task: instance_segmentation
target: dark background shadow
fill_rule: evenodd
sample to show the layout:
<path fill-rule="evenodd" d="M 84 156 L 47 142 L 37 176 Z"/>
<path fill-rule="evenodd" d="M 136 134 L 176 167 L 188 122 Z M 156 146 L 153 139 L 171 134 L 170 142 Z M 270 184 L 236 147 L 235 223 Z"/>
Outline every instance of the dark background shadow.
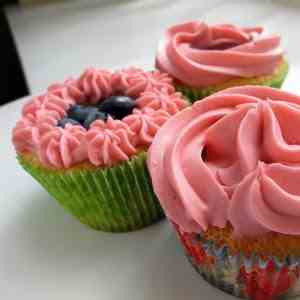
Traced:
<path fill-rule="evenodd" d="M 22 97 L 29 94 L 29 90 L 27 86 L 21 63 L 13 36 L 11 31 L 2 5 L 8 1 L 0 1 L 0 29 L 1 51 L 0 50 L 1 58 L 1 67 L 0 94 L 0 105 L 14 100 Z"/>

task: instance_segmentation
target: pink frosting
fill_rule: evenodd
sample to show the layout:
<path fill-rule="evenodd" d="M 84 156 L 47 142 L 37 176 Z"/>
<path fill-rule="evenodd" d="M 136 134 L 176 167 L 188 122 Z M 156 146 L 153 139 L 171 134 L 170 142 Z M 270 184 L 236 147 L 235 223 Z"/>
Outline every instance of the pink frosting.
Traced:
<path fill-rule="evenodd" d="M 174 115 L 187 106 L 187 102 L 183 100 L 182 95 L 178 93 L 169 94 L 167 90 L 165 89 L 164 88 L 161 92 L 155 89 L 154 90 L 145 92 L 136 100 L 137 104 L 140 108 L 150 108 L 154 110 L 162 110 L 169 113 L 170 115 Z"/>
<path fill-rule="evenodd" d="M 46 94 L 39 96 L 38 96 L 34 98 L 26 104 L 24 106 L 22 112 L 22 114 L 24 117 L 36 119 L 37 115 L 37 113 L 43 110 L 49 111 L 57 113 L 59 118 L 61 118 L 65 116 L 66 112 L 73 103 L 74 105 L 74 100 L 70 98 L 63 98 L 51 93 L 46 93 Z"/>
<path fill-rule="evenodd" d="M 160 90 L 164 89 L 169 93 L 175 92 L 175 88 L 172 84 L 172 79 L 166 73 L 162 73 L 158 71 L 145 72 L 141 69 L 135 68 L 129 68 L 115 73 L 112 80 L 116 90 L 122 92 L 128 96 L 137 97 L 143 92 L 147 91 L 151 91 L 155 89 Z"/>
<path fill-rule="evenodd" d="M 136 153 L 135 146 L 133 142 L 134 136 L 134 132 L 132 132 L 127 124 L 121 121 L 108 118 L 107 122 L 100 120 L 94 122 L 86 137 L 88 145 L 88 148 L 87 148 L 89 160 L 96 166 L 110 166 L 117 162 L 128 160 L 130 156 Z"/>
<path fill-rule="evenodd" d="M 49 131 L 42 136 L 39 143 L 38 154 L 40 160 L 43 164 L 52 166 L 58 168 L 67 168 L 86 159 L 85 144 L 85 139 L 86 131 L 83 127 L 79 126 L 74 126 L 67 124 L 64 129 L 57 127 Z"/>
<path fill-rule="evenodd" d="M 113 73 L 105 70 L 89 68 L 77 79 L 70 78 L 63 83 L 55 84 L 49 87 L 46 93 L 33 98 L 23 107 L 22 116 L 13 130 L 12 140 L 18 153 L 29 153 L 36 154 L 44 165 L 56 168 L 68 168 L 83 161 L 88 161 L 96 166 L 109 166 L 128 159 L 140 149 L 150 145 L 155 134 L 159 128 L 169 117 L 184 108 L 187 104 L 180 94 L 174 92 L 174 88 L 171 84 L 173 79 L 159 71 L 147 72 L 135 68 L 131 68 Z M 121 120 L 114 120 L 110 119 L 106 122 L 95 121 L 87 132 L 82 126 L 74 126 L 69 124 L 64 128 L 57 127 L 57 122 L 66 115 L 67 110 L 76 103 L 82 103 L 95 104 L 111 95 L 120 93 L 130 95 L 136 98 L 137 107 L 132 115 L 128 116 Z"/>
<path fill-rule="evenodd" d="M 24 117 L 22 119 L 18 121 L 14 129 L 13 130 L 13 136 L 12 140 L 17 152 L 23 153 L 26 152 L 34 152 L 35 150 L 35 143 L 38 139 L 38 135 L 39 135 L 38 131 L 39 130 L 34 127 L 34 123 L 28 118 Z"/>
<path fill-rule="evenodd" d="M 79 79 L 75 80 L 71 78 L 67 79 L 63 84 L 54 84 L 50 86 L 48 90 L 64 99 L 70 98 L 75 100 L 78 103 L 85 103 L 96 104 L 100 99 L 105 98 L 112 95 L 114 86 L 112 84 L 112 73 L 108 71 L 94 68 L 89 68 L 81 75 Z"/>
<path fill-rule="evenodd" d="M 168 217 L 185 230 L 191 232 L 201 232 L 211 226 L 224 227 L 227 222 L 232 223 L 236 236 L 254 236 L 270 232 L 295 235 L 300 235 L 300 133 L 300 97 L 286 92 L 266 87 L 247 86 L 228 89 L 195 103 L 192 107 L 186 109 L 167 121 L 157 134 L 149 150 L 148 165 L 155 191 Z"/>
<path fill-rule="evenodd" d="M 138 109 L 134 109 L 133 114 L 126 117 L 123 120 L 135 134 L 135 138 L 140 146 L 144 146 L 144 145 L 148 146 L 151 144 L 154 137 L 159 128 L 170 118 L 170 114 L 164 110 L 154 110 L 151 108 L 145 108 L 142 110 Z"/>
<path fill-rule="evenodd" d="M 275 35 L 271 36 L 266 36 L 262 34 L 263 29 L 259 27 L 255 28 L 244 28 L 226 24 L 209 26 L 203 22 L 194 21 L 177 25 L 169 28 L 166 32 L 164 38 L 159 44 L 156 59 L 156 64 L 159 69 L 169 74 L 184 84 L 194 87 L 203 87 L 224 82 L 231 79 L 241 77 L 250 77 L 271 74 L 283 57 L 283 52 L 280 46 L 280 37 Z"/>

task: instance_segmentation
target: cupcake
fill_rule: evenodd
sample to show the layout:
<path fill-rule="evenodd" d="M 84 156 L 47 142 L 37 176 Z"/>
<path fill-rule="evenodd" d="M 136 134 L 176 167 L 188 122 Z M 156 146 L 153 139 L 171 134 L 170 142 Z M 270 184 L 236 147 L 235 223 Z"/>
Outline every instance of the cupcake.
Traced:
<path fill-rule="evenodd" d="M 268 87 L 247 86 L 227 89 L 198 102 L 181 112 L 165 123 L 154 139 L 148 153 L 148 167 L 152 180 L 154 190 L 168 218 L 172 223 L 191 263 L 202 276 L 213 285 L 231 294 L 244 298 L 259 300 L 300 295 L 300 132 L 300 97 L 292 94 Z"/>
<path fill-rule="evenodd" d="M 64 83 L 51 85 L 45 93 L 33 98 L 23 107 L 22 114 L 13 131 L 12 138 L 20 165 L 34 178 L 64 207 L 83 223 L 102 231 L 121 232 L 139 229 L 163 218 L 163 212 L 153 192 L 145 161 L 148 149 L 157 131 L 168 118 L 187 106 L 187 102 L 182 98 L 181 94 L 175 91 L 170 77 L 158 71 L 148 72 L 135 68 L 131 68 L 115 72 L 91 68 L 86 71 L 77 79 L 68 79 Z"/>
<path fill-rule="evenodd" d="M 159 70 L 166 72 L 175 79 L 175 83 L 177 90 L 181 91 L 193 102 L 197 100 L 229 87 L 247 85 L 260 85 L 280 88 L 288 72 L 288 64 L 283 56 L 283 52 L 280 46 L 280 37 L 276 35 L 270 36 L 263 34 L 263 28 L 259 27 L 250 28 L 240 27 L 228 24 L 214 25 L 210 26 L 202 22 L 194 21 L 173 26 L 167 29 L 164 37 L 159 44 L 156 59 L 156 65 Z"/>

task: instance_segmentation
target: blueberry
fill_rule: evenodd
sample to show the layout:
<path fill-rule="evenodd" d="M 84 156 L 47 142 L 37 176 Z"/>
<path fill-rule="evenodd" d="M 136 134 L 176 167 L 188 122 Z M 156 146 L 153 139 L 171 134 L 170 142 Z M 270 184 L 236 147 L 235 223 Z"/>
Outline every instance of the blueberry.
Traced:
<path fill-rule="evenodd" d="M 97 107 L 78 105 L 74 105 L 69 109 L 67 114 L 69 119 L 70 118 L 73 119 L 83 124 L 87 117 L 92 113 L 94 113 L 98 111 Z"/>
<path fill-rule="evenodd" d="M 64 128 L 66 125 L 67 124 L 78 125 L 82 125 L 79 122 L 73 119 L 66 117 L 58 121 L 57 126 L 60 127 Z"/>
<path fill-rule="evenodd" d="M 125 96 L 110 96 L 102 102 L 99 106 L 99 110 L 108 114 L 113 115 L 118 119 L 121 119 L 126 116 L 132 113 L 133 110 L 136 105 L 134 100 L 132 98 Z"/>
<path fill-rule="evenodd" d="M 90 125 L 96 120 L 101 120 L 106 121 L 108 117 L 108 115 L 106 113 L 97 111 L 96 112 L 92 112 L 88 115 L 83 124 L 83 126 L 87 129 L 89 129 Z"/>

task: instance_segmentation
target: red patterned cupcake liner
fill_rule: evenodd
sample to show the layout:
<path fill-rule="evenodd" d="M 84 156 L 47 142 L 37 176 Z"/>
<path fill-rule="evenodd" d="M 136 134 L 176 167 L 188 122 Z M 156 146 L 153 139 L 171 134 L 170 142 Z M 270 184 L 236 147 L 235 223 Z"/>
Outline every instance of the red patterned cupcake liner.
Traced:
<path fill-rule="evenodd" d="M 178 236 L 181 241 L 187 256 L 189 260 L 196 270 L 202 275 L 204 279 L 220 289 L 230 294 L 243 298 L 255 300 L 268 300 L 280 298 L 280 299 L 294 297 L 300 295 L 300 257 L 289 256 L 283 259 L 280 259 L 274 256 L 260 256 L 254 253 L 250 257 L 246 256 L 242 253 L 232 254 L 227 246 L 219 246 L 212 241 L 206 239 L 200 234 L 183 232 L 177 225 L 174 225 Z"/>

